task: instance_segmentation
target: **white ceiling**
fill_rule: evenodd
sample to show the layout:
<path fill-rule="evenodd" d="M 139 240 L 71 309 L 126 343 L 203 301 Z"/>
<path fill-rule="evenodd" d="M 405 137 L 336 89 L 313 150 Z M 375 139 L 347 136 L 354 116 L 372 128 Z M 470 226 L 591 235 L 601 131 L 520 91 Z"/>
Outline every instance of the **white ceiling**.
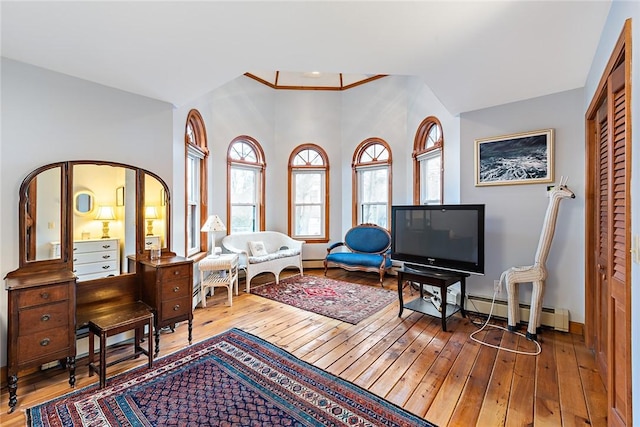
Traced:
<path fill-rule="evenodd" d="M 251 70 L 312 71 L 375 74 L 416 75 L 424 81 L 452 114 L 498 105 L 580 87 L 584 85 L 610 5 L 610 0 L 530 1 L 387 1 L 381 2 L 273 1 L 158 1 L 11 2 L 1 2 L 1 48 L 2 56 L 180 106 Z"/>

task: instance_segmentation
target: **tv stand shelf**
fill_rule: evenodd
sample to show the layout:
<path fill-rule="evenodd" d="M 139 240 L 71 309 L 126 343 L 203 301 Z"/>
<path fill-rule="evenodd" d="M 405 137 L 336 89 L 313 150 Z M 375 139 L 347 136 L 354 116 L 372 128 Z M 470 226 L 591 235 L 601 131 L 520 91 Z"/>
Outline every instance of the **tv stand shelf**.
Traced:
<path fill-rule="evenodd" d="M 465 291 L 465 279 L 470 275 L 466 273 L 450 272 L 445 272 L 436 270 L 418 269 L 405 268 L 398 270 L 398 291 L 400 307 L 399 316 L 400 318 L 405 308 L 441 319 L 442 330 L 446 331 L 446 319 L 459 311 L 463 317 L 467 317 L 464 309 Z M 423 285 L 426 284 L 440 288 L 440 294 L 444 300 L 441 311 L 438 310 L 431 300 L 425 300 Z M 405 304 L 403 301 L 403 285 L 406 281 L 419 283 L 420 295 L 419 297 Z M 459 282 L 461 289 L 461 305 L 446 304 L 447 287 Z"/>

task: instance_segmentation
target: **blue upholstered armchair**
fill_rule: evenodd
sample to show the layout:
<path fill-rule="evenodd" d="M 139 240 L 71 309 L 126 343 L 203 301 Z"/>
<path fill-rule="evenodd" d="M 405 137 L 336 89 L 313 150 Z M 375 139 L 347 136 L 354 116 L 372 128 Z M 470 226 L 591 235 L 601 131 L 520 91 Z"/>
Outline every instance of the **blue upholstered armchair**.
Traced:
<path fill-rule="evenodd" d="M 380 277 L 380 284 L 382 285 L 383 278 L 386 270 L 391 267 L 390 251 L 391 239 L 390 233 L 385 229 L 374 224 L 362 224 L 349 229 L 345 235 L 344 241 L 331 244 L 327 249 L 327 254 L 324 260 L 324 271 L 325 277 L 329 266 L 336 266 L 349 271 L 359 271 L 378 272 Z M 336 248 L 346 247 L 347 251 L 334 251 Z"/>

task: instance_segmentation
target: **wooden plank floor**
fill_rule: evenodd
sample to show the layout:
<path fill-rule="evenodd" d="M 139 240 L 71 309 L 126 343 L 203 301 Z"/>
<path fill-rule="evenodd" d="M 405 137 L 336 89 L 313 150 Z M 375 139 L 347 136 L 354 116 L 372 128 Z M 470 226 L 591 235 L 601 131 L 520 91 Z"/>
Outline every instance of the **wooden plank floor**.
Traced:
<path fill-rule="evenodd" d="M 606 393 L 595 366 L 593 354 L 587 349 L 581 336 L 547 330 L 540 334 L 542 353 L 538 356 L 518 355 L 478 344 L 468 337 L 479 327 L 458 314 L 448 320 L 448 332 L 442 332 L 439 319 L 404 310 L 402 318 L 398 318 L 398 302 L 391 304 L 381 311 L 356 325 L 345 323 L 256 296 L 243 293 L 234 299 L 233 307 L 227 307 L 225 291 L 219 290 L 208 301 L 206 310 L 199 307 L 194 312 L 193 340 L 197 342 L 234 327 L 250 332 L 325 370 L 365 388 L 440 426 L 547 426 L 606 425 Z M 19 378 L 18 406 L 13 414 L 7 414 L 8 396 L 6 386 L 2 391 L 1 423 L 3 427 L 24 425 L 26 408 L 69 392 L 68 375 L 58 367 Z M 478 334 L 484 341 L 503 347 L 528 351 L 534 350 L 534 343 L 492 327 Z M 187 325 L 181 323 L 174 332 L 162 333 L 160 357 L 186 346 Z M 332 278 L 379 287 L 375 274 L 356 273 L 333 269 L 327 275 Z M 85 359 L 77 360 L 77 389 L 99 381 L 97 376 L 89 377 Z M 145 358 L 115 364 L 107 370 L 110 376 L 144 363 Z M 387 277 L 383 287 L 397 291 L 396 278 Z M 256 284 L 274 280 L 272 275 L 262 275 L 254 279 Z M 306 270 L 305 274 L 322 275 L 322 270 Z M 128 349 L 113 350 L 113 357 Z M 406 299 L 416 296 L 405 289 Z M 472 316 L 473 321 L 480 323 L 482 319 Z"/>

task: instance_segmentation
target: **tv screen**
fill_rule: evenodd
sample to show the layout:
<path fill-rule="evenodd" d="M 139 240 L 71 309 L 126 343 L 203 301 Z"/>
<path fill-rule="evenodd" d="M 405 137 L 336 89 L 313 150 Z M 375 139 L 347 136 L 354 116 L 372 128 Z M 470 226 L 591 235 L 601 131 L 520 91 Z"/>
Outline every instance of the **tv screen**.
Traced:
<path fill-rule="evenodd" d="M 484 274 L 484 222 L 485 206 L 476 204 L 462 205 L 420 205 L 392 206 L 392 232 L 391 259 L 405 262 L 406 267 L 419 269 L 432 268 L 472 274 Z"/>

